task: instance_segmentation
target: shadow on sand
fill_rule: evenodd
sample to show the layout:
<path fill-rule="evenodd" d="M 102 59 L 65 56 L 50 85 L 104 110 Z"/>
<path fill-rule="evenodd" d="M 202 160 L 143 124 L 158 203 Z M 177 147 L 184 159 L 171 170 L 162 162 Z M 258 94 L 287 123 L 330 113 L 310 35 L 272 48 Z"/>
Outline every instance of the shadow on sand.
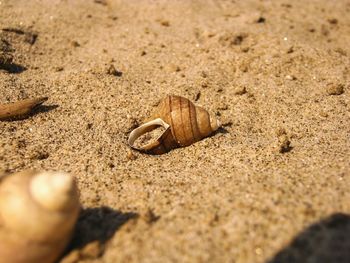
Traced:
<path fill-rule="evenodd" d="M 11 64 L 0 64 L 0 69 L 2 69 L 8 72 L 8 73 L 17 74 L 24 72 L 24 71 L 28 69 L 27 68 L 19 64 L 13 63 L 9 63 Z"/>
<path fill-rule="evenodd" d="M 123 213 L 119 211 L 103 206 L 104 207 L 89 208 L 83 209 L 80 214 L 72 240 L 70 244 L 67 249 L 66 253 L 75 249 L 78 249 L 83 247 L 89 243 L 95 241 L 99 241 L 103 245 L 108 241 L 121 226 L 129 220 L 138 216 L 136 213 Z"/>
<path fill-rule="evenodd" d="M 330 216 L 325 219 L 311 225 L 298 235 L 294 239 L 288 246 L 276 254 L 274 258 L 267 263 L 305 263 L 303 262 L 312 263 L 350 263 L 350 215 L 338 213 Z"/>

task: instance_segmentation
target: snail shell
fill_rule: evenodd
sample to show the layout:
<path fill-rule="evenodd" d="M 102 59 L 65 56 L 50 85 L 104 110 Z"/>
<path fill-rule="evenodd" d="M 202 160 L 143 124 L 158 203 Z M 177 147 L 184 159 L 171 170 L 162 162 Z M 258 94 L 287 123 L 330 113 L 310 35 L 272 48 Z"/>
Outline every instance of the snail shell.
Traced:
<path fill-rule="evenodd" d="M 59 172 L 46 172 L 25 171 L 11 175 L 8 175 L 1 178 L 0 187 L 0 238 L 1 242 L 0 249 L 0 263 L 10 262 L 15 263 L 36 263 L 38 262 L 49 263 L 55 262 L 65 248 L 70 239 L 80 210 L 80 206 L 77 187 L 72 176 Z"/>
<path fill-rule="evenodd" d="M 27 117 L 32 111 L 34 108 L 40 105 L 48 99 L 47 97 L 40 97 L 42 98 L 27 99 L 19 101 L 12 103 L 4 104 L 0 105 L 0 120 L 6 120 L 19 119 Z"/>
<path fill-rule="evenodd" d="M 131 147 L 137 150 L 153 154 L 163 154 L 174 148 L 188 146 L 210 135 L 219 128 L 220 124 L 216 117 L 210 114 L 204 109 L 202 107 L 196 106 L 189 100 L 183 97 L 171 95 L 169 95 L 161 101 L 149 121 L 135 129 L 130 133 L 128 142 Z M 135 146 L 135 140 L 142 135 L 155 129 L 160 126 L 165 127 L 165 130 L 155 141 L 140 147 Z"/>

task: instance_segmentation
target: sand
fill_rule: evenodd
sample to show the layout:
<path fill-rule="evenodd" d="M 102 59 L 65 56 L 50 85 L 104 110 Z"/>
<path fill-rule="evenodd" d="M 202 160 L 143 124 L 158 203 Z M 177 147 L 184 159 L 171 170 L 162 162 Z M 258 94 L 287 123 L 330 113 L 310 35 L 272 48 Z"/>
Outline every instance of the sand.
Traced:
<path fill-rule="evenodd" d="M 349 0 L 277 1 L 120 1 L 98 0 L 50 1 L 0 0 L 0 104 L 27 98 L 49 97 L 42 107 L 27 119 L 0 123 L 0 171 L 13 172 L 31 168 L 68 171 L 78 179 L 83 209 L 71 244 L 61 262 L 341 262 L 350 262 L 350 40 L 350 4 Z M 176 149 L 164 155 L 153 156 L 131 151 L 127 143 L 128 134 L 148 117 L 159 101 L 168 94 L 181 95 L 215 113 L 223 125 L 217 133 L 188 147 Z"/>

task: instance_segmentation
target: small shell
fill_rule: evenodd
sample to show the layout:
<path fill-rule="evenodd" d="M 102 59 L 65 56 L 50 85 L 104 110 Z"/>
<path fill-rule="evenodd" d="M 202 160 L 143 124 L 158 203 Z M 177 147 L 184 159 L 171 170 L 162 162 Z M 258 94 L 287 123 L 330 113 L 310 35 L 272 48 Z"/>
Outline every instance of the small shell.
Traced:
<path fill-rule="evenodd" d="M 48 263 L 55 262 L 65 248 L 69 241 L 77 219 L 80 210 L 80 206 L 77 188 L 73 177 L 63 173 L 57 172 L 45 172 L 25 171 L 16 174 L 4 176 L 0 183 L 0 238 L 1 242 L 0 249 L 0 263 L 10 262 L 15 263 L 30 263 L 43 262 Z"/>
<path fill-rule="evenodd" d="M 131 147 L 137 150 L 153 154 L 160 154 L 165 153 L 174 148 L 188 146 L 210 135 L 219 128 L 220 124 L 216 118 L 201 107 L 195 105 L 187 99 L 179 96 L 172 96 L 170 95 L 161 101 L 156 110 L 149 121 L 135 129 L 130 133 L 128 143 Z M 142 135 L 155 129 L 160 126 L 165 127 L 165 130 L 155 141 L 140 147 L 136 147 L 134 144 L 137 138 L 138 138 Z"/>
<path fill-rule="evenodd" d="M 0 120 L 8 120 L 19 119 L 27 117 L 32 111 L 34 108 L 40 105 L 48 99 L 47 97 L 40 97 L 42 98 L 28 99 L 27 99 L 19 101 L 12 103 L 4 104 L 0 104 Z"/>

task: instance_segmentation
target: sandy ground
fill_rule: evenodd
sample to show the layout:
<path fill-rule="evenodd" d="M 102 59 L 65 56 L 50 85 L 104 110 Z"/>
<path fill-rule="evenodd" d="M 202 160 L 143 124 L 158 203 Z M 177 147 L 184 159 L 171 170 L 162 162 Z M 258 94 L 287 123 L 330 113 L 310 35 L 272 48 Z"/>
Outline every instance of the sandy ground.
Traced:
<path fill-rule="evenodd" d="M 29 97 L 49 96 L 49 100 L 31 117 L 25 120 L 0 123 L 0 171 L 12 172 L 30 168 L 68 171 L 77 178 L 84 207 L 72 242 L 63 261 L 68 262 L 302 262 L 350 262 L 350 30 L 350 0 L 276 1 L 120 1 L 98 0 L 50 1 L 0 0 L 0 104 Z M 168 93 L 186 97 L 216 114 L 224 126 L 215 135 L 185 148 L 177 149 L 160 156 L 152 156 L 131 151 L 126 142 L 129 132 L 147 118 L 159 101 Z"/>

